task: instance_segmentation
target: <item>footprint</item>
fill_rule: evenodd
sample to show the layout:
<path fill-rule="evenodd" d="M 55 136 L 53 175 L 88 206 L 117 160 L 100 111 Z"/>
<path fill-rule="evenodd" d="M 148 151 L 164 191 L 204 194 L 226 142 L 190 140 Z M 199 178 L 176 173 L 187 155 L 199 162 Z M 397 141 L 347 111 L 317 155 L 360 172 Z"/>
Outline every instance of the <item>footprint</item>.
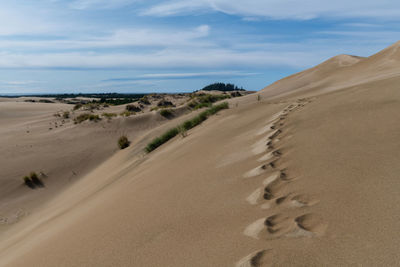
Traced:
<path fill-rule="evenodd" d="M 297 217 L 295 220 L 297 227 L 295 230 L 287 234 L 288 237 L 303 237 L 301 236 L 309 237 L 320 236 L 324 234 L 326 230 L 327 226 L 327 224 L 323 221 L 321 217 L 315 214 L 309 213 L 311 214 L 307 214 Z"/>
<path fill-rule="evenodd" d="M 253 267 L 266 266 L 268 259 L 267 255 L 271 253 L 267 253 L 271 251 L 272 250 L 258 250 L 248 255 L 237 262 L 235 266 L 238 267 Z M 270 262 L 273 260 L 271 259 L 268 261 Z"/>
<path fill-rule="evenodd" d="M 275 139 L 278 135 L 282 133 L 282 130 L 280 129 L 278 129 L 276 130 L 269 135 L 268 138 L 271 140 Z"/>
<path fill-rule="evenodd" d="M 258 162 L 262 162 L 272 159 L 274 156 L 273 152 L 269 152 L 257 160 Z"/>
<path fill-rule="evenodd" d="M 261 218 L 246 227 L 243 233 L 245 235 L 249 237 L 251 237 L 255 239 L 259 239 L 259 235 L 261 231 L 265 229 L 265 224 L 266 218 Z"/>
<path fill-rule="evenodd" d="M 277 179 L 267 185 L 264 189 L 264 199 L 269 200 L 270 200 L 274 199 L 277 194 L 283 186 L 284 186 L 285 182 L 279 179 Z"/>
<path fill-rule="evenodd" d="M 290 202 L 291 206 L 296 207 L 301 207 L 312 206 L 318 203 L 319 202 L 318 200 L 314 198 L 304 194 L 299 194 L 301 195 L 296 195 L 292 197 Z"/>
<path fill-rule="evenodd" d="M 280 177 L 280 172 L 279 171 L 272 174 L 263 181 L 263 185 L 266 186 L 267 186 L 273 182 Z"/>
<path fill-rule="evenodd" d="M 257 132 L 256 135 L 261 135 L 266 133 L 272 130 L 272 128 L 276 123 L 276 121 L 271 122 L 269 123 Z"/>
<path fill-rule="evenodd" d="M 264 164 L 262 165 L 257 167 L 247 172 L 242 176 L 245 178 L 249 178 L 257 176 L 265 172 L 268 167 L 268 165 Z"/>
<path fill-rule="evenodd" d="M 276 214 L 269 217 L 264 222 L 270 237 L 279 237 L 291 231 L 296 227 L 295 222 L 288 217 L 284 215 L 280 214 Z"/>
<path fill-rule="evenodd" d="M 254 205 L 255 205 L 259 202 L 258 201 L 261 197 L 263 192 L 263 188 L 259 188 L 257 189 L 246 198 L 246 200 L 249 204 Z"/>

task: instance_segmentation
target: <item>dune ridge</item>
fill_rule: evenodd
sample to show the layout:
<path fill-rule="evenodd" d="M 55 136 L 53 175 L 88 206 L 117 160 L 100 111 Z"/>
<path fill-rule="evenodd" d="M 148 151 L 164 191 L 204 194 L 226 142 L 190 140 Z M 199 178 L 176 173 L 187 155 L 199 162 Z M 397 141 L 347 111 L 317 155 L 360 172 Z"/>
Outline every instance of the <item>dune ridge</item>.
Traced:
<path fill-rule="evenodd" d="M 303 266 L 396 266 L 400 261 L 396 232 L 400 225 L 400 207 L 390 204 L 399 201 L 399 142 L 400 79 L 399 42 L 368 58 L 341 55 L 310 69 L 277 82 L 254 95 L 229 100 L 231 107 L 188 132 L 186 137 L 178 136 L 150 154 L 138 153 L 138 147 L 144 147 L 147 139 L 169 125 L 164 125 L 135 139 L 131 147 L 114 154 L 65 191 L 55 197 L 44 206 L 3 232 L 0 244 L 0 266 L 26 266 L 27 262 L 35 266 Z"/>

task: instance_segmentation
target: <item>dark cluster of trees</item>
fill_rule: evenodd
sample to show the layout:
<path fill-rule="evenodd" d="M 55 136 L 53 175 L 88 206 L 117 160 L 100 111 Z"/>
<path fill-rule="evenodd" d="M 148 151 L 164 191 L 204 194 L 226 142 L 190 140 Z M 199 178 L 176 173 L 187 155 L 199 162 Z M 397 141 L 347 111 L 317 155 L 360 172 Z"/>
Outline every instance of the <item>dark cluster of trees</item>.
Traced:
<path fill-rule="evenodd" d="M 202 90 L 207 91 L 221 91 L 225 92 L 230 91 L 246 91 L 242 87 L 240 88 L 236 86 L 233 84 L 227 83 L 229 84 L 221 83 L 213 83 L 215 84 L 211 84 L 203 88 Z"/>

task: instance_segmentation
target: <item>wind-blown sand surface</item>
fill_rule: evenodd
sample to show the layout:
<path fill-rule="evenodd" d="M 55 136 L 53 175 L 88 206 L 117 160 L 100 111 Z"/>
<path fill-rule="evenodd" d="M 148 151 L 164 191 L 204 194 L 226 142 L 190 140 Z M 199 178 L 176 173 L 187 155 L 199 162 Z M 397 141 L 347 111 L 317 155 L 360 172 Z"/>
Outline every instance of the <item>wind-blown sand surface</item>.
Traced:
<path fill-rule="evenodd" d="M 177 137 L 148 155 L 139 154 L 134 148 L 145 142 L 138 138 L 133 146 L 110 156 L 79 180 L 25 218 L 2 233 L 0 244 L 0 265 L 17 266 L 305 266 L 395 266 L 400 264 L 398 230 L 400 226 L 400 207 L 395 204 L 399 201 L 400 147 L 400 90 L 400 64 L 396 45 L 368 58 L 339 57 L 320 66 L 277 82 L 259 93 L 262 97 L 261 102 L 253 95 L 231 100 L 231 109 L 223 111 L 189 132 L 187 138 Z M 172 121 L 164 128 L 177 122 Z"/>

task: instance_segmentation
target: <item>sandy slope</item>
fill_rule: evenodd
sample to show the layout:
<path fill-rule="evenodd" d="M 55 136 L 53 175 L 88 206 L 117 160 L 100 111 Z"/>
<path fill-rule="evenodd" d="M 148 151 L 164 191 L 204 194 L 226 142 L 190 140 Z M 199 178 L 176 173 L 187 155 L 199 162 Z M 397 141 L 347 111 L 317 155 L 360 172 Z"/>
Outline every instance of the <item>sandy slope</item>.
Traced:
<path fill-rule="evenodd" d="M 138 155 L 134 147 L 118 152 L 35 213 L 20 222 L 3 234 L 0 244 L 0 265 L 21 266 L 232 266 L 392 266 L 400 264 L 398 230 L 400 226 L 398 201 L 400 184 L 399 124 L 400 94 L 398 88 L 400 63 L 395 45 L 373 56 L 363 59 L 345 56 L 335 58 L 315 68 L 280 81 L 261 92 L 262 102 L 253 95 L 231 101 L 231 109 L 222 112 L 191 131 L 186 138 L 178 137 L 149 155 Z M 288 89 L 296 91 L 294 95 L 276 98 L 272 102 L 267 96 L 286 94 Z"/>

